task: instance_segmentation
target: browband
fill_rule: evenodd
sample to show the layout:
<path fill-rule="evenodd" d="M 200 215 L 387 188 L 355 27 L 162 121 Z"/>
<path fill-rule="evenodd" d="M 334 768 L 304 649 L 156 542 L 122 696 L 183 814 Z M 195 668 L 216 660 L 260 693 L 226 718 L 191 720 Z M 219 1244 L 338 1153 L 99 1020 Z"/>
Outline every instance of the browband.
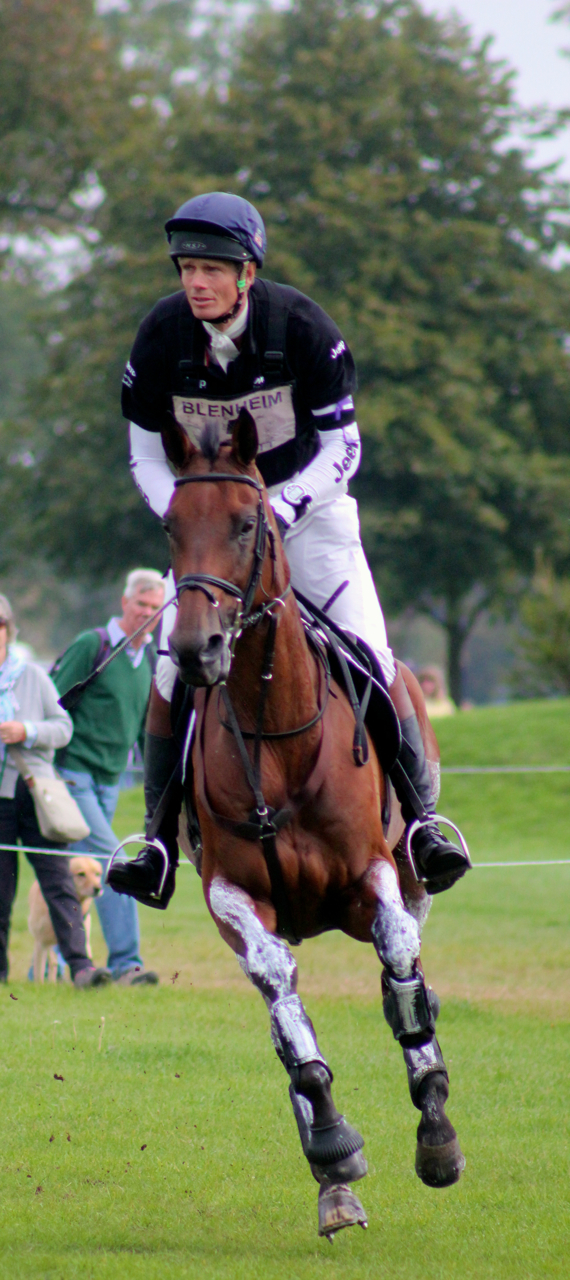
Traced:
<path fill-rule="evenodd" d="M 208 481 L 214 482 L 221 481 L 228 481 L 245 483 L 254 488 L 260 493 L 262 493 L 262 486 L 258 481 L 251 477 L 226 473 L 210 473 L 206 474 L 180 477 L 174 480 L 175 487 L 179 487 L 185 484 L 193 482 Z"/>

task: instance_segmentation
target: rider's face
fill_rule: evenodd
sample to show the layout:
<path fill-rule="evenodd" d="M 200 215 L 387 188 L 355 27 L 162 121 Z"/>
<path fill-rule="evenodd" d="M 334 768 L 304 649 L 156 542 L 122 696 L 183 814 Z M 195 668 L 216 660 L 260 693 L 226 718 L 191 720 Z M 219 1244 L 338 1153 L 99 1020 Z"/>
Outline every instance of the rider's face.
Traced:
<path fill-rule="evenodd" d="M 238 271 L 233 263 L 224 261 L 185 257 L 180 257 L 179 262 L 182 285 L 193 314 L 196 318 L 215 322 L 216 317 L 226 314 L 236 303 L 238 296 L 237 282 Z M 252 264 L 238 268 L 245 275 L 248 288 L 252 282 L 254 272 L 250 270 Z M 244 297 L 248 294 L 245 288 Z"/>

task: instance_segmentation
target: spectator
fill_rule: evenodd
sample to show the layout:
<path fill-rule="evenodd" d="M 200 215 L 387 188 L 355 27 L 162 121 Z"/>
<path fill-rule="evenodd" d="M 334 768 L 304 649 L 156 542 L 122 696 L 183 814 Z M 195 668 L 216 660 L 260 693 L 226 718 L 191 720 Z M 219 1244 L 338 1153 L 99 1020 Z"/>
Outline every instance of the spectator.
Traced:
<path fill-rule="evenodd" d="M 73 853 L 85 852 L 99 857 L 106 871 L 108 860 L 119 842 L 111 826 L 119 795 L 119 780 L 135 741 L 144 742 L 144 724 L 153 671 L 149 647 L 154 622 L 149 622 L 149 629 L 134 640 L 84 692 L 72 711 L 74 734 L 70 745 L 57 752 L 57 763 L 90 829 L 90 836 L 73 846 Z M 108 966 L 114 979 L 125 986 L 158 982 L 158 974 L 145 969 L 140 954 L 140 940 L 137 904 L 134 899 L 117 894 L 107 885 L 95 902 L 108 950 Z M 162 606 L 164 597 L 164 586 L 160 573 L 149 569 L 135 569 L 128 575 L 122 600 L 122 616 L 111 618 L 105 630 L 109 652 L 134 632 Z M 61 694 L 91 674 L 101 649 L 101 631 L 91 630 L 79 635 L 55 665 L 54 679 Z"/>
<path fill-rule="evenodd" d="M 429 665 L 421 668 L 416 674 L 425 697 L 426 707 L 430 719 L 448 716 L 455 713 L 456 708 L 448 695 L 444 675 L 440 668 L 436 666 Z"/>
<path fill-rule="evenodd" d="M 49 676 L 37 665 L 12 649 L 16 631 L 11 606 L 5 596 L 0 595 L 0 845 L 16 845 L 19 838 L 25 846 L 61 851 L 65 846 L 48 840 L 41 834 L 30 792 L 10 757 L 9 746 L 17 744 L 24 753 L 31 772 L 37 776 L 53 776 L 54 748 L 63 747 L 71 740 L 73 725 L 70 717 L 59 705 L 57 691 Z M 26 856 L 34 869 L 47 905 L 61 952 L 70 969 L 72 979 L 76 987 L 96 986 L 108 981 L 110 976 L 107 970 L 95 968 L 86 951 L 86 940 L 82 915 L 70 873 L 68 858 L 27 852 Z M 6 981 L 8 974 L 8 938 L 12 905 L 16 894 L 18 871 L 18 855 L 16 849 L 0 848 L 0 981 Z"/>

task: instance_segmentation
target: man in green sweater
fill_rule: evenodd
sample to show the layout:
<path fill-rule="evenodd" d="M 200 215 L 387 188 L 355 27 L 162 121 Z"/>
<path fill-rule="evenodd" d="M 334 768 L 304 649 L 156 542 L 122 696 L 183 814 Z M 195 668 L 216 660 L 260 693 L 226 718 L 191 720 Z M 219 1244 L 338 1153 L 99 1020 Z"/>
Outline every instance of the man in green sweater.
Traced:
<path fill-rule="evenodd" d="M 56 762 L 59 770 L 68 783 L 90 829 L 90 836 L 73 846 L 73 853 L 88 852 L 101 858 L 104 867 L 119 842 L 111 826 L 118 798 L 120 774 L 124 771 L 130 749 L 137 740 L 142 747 L 144 739 L 144 725 L 153 671 L 148 648 L 154 623 L 149 623 L 149 631 L 139 636 L 87 687 L 76 706 L 70 710 L 74 723 L 74 732 L 70 744 L 57 753 Z M 64 693 L 91 673 L 99 656 L 105 656 L 135 631 L 163 605 L 164 583 L 156 570 L 136 569 L 128 575 L 122 600 L 122 617 L 112 617 L 106 628 L 82 632 L 58 661 L 53 678 L 60 693 Z M 95 901 L 108 951 L 108 966 L 115 980 L 125 985 L 159 982 L 157 974 L 145 969 L 140 956 L 140 939 L 137 906 L 134 898 L 118 895 L 107 885 Z"/>

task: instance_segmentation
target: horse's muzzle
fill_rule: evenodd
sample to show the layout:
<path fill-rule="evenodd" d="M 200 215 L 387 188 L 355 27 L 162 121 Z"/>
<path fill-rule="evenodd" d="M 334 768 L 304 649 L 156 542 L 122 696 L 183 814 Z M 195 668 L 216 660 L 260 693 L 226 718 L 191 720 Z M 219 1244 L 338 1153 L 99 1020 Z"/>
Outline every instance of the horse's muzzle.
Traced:
<path fill-rule="evenodd" d="M 190 643 L 182 637 L 178 638 L 174 631 L 169 640 L 169 648 L 172 659 L 178 670 L 183 683 L 198 687 L 213 686 L 228 678 L 231 662 L 231 651 L 227 640 L 223 633 L 217 632 L 200 642 Z"/>

